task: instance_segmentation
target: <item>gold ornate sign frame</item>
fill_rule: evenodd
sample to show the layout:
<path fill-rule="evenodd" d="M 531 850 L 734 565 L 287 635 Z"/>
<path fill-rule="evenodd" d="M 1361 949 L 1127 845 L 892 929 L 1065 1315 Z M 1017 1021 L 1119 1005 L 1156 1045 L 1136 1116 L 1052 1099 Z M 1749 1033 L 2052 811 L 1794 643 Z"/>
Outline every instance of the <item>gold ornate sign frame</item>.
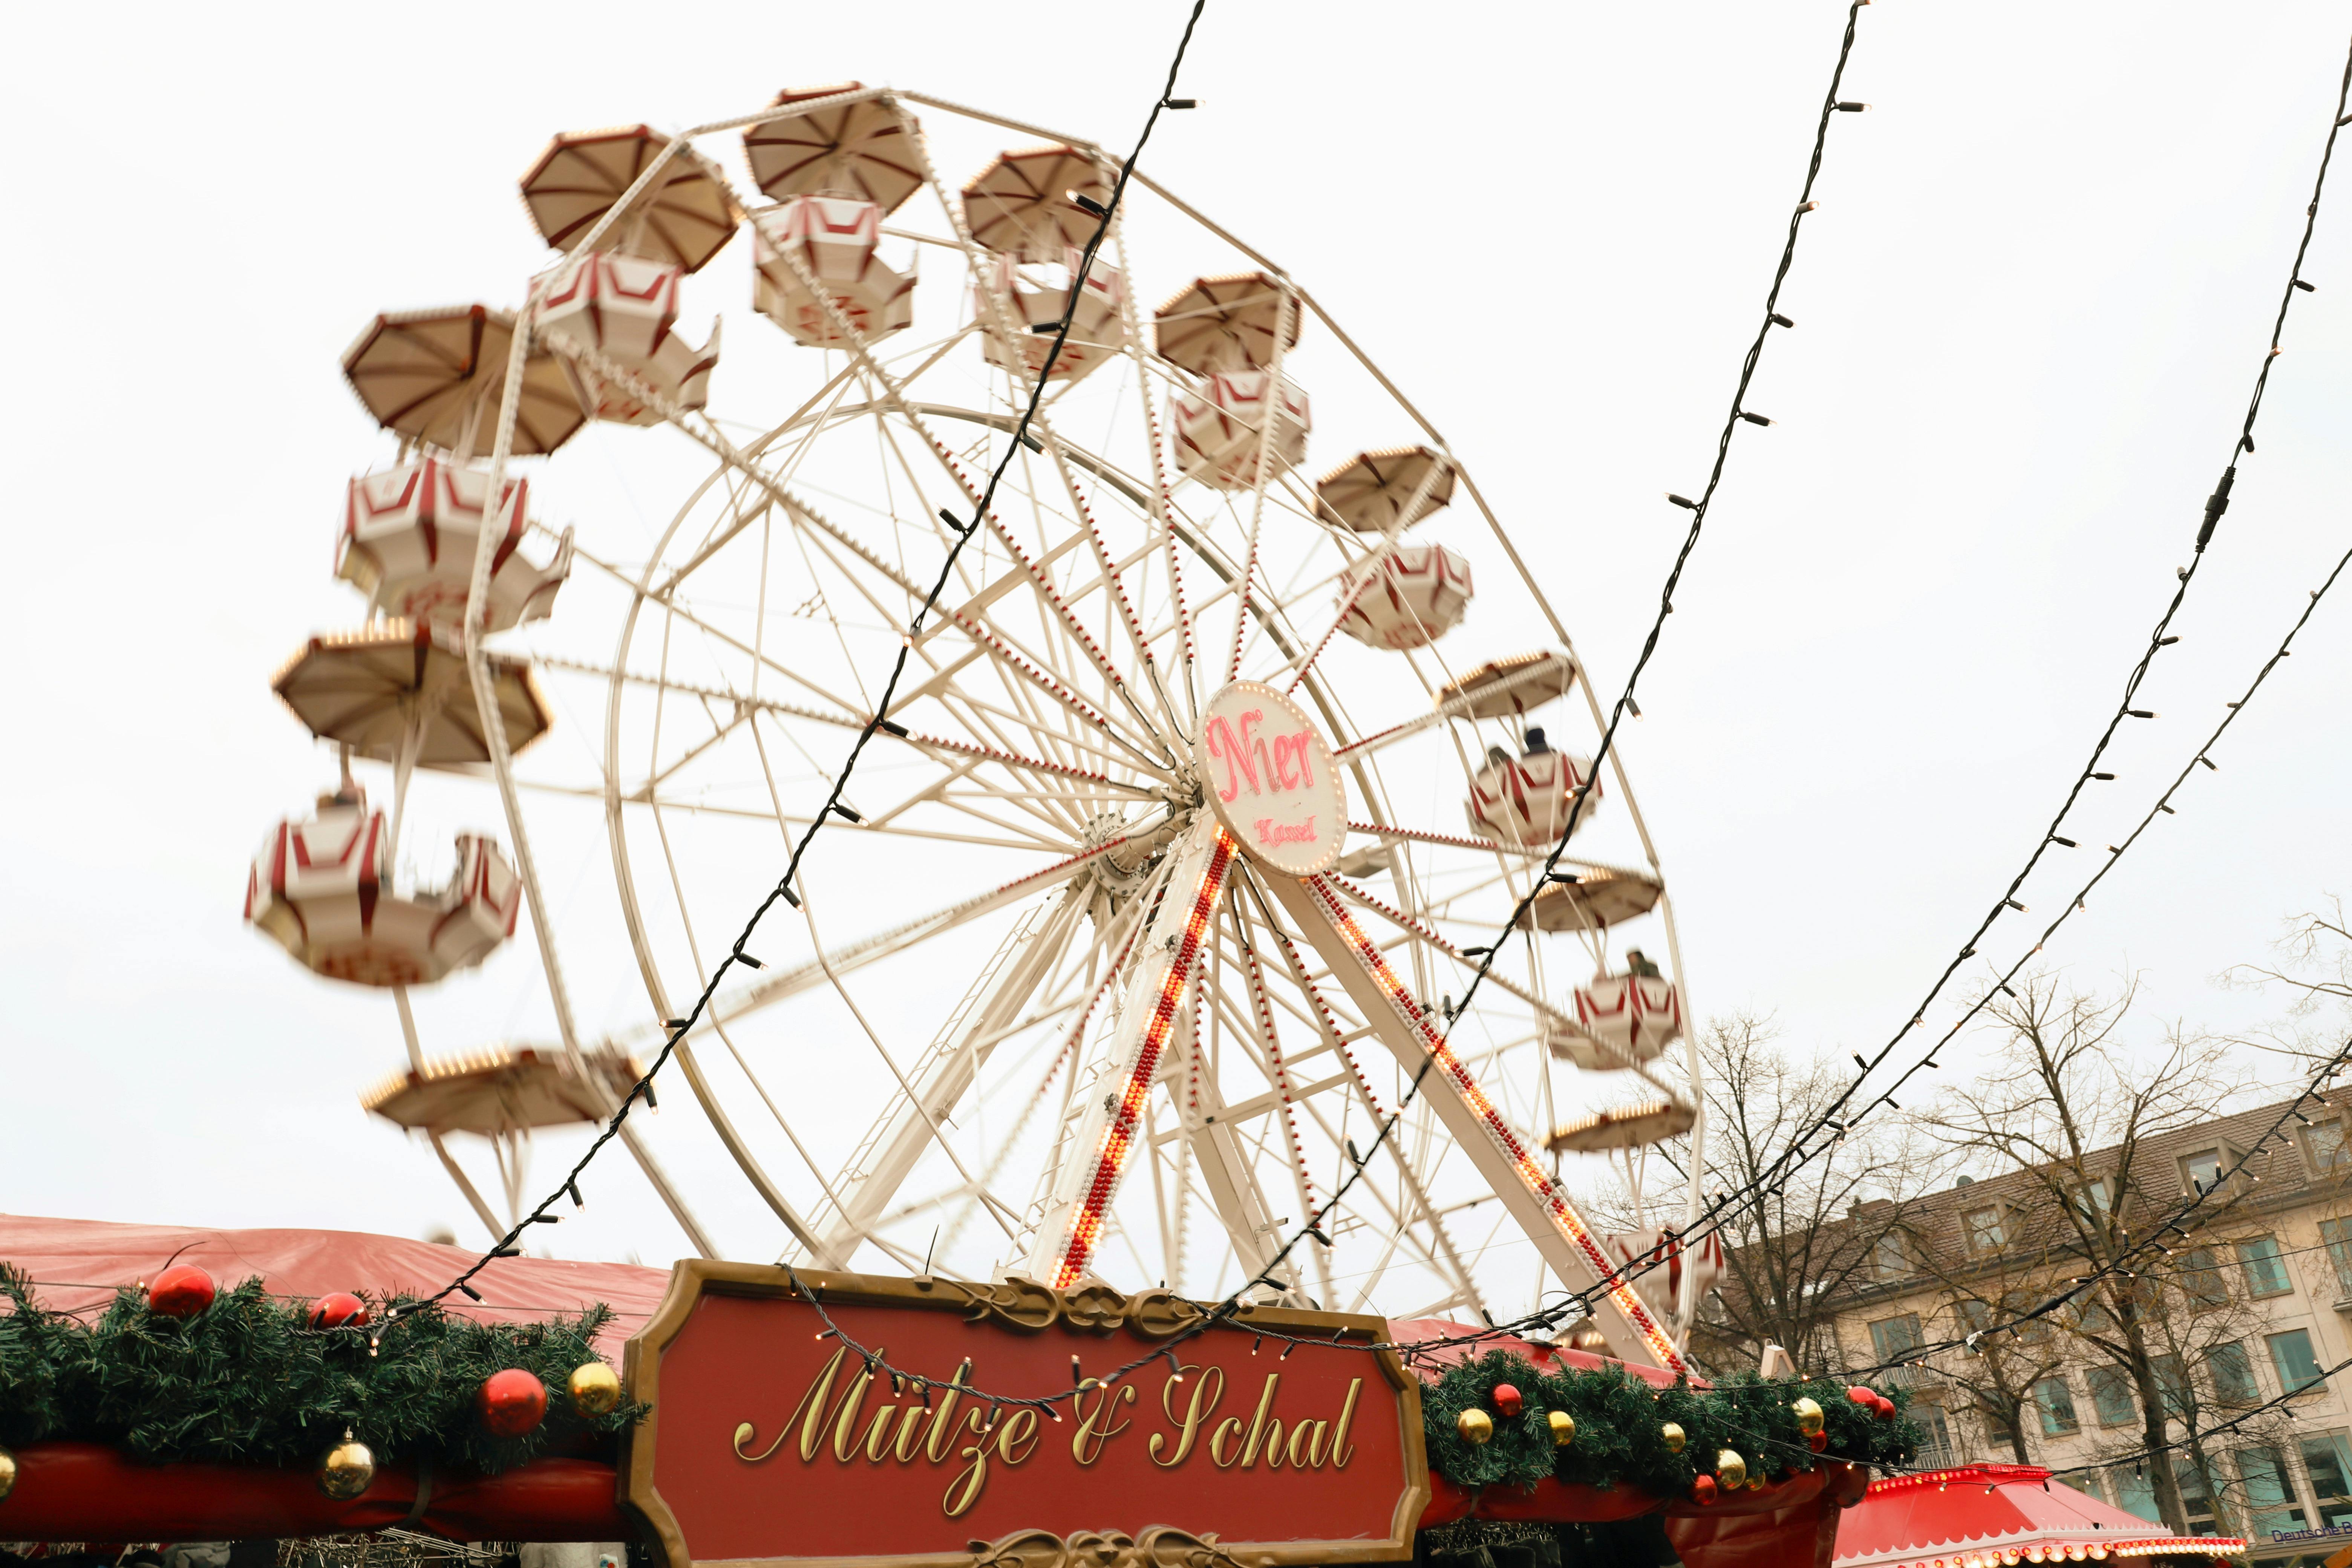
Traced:
<path fill-rule="evenodd" d="M 1433 1496 L 1423 1433 L 1419 1382 L 1386 1343 L 1389 1324 L 1379 1317 L 1245 1305 L 1231 1321 L 1234 1328 L 1361 1342 L 1396 1396 L 1404 1478 L 1386 1539 L 1223 1542 L 1213 1530 L 1196 1534 L 1174 1525 L 1154 1524 L 1133 1537 L 1119 1531 L 1026 1530 L 938 1554 L 709 1559 L 702 1562 L 782 1568 L 1301 1568 L 1319 1564 L 1403 1563 L 1412 1557 L 1414 1531 Z M 832 1305 L 917 1306 L 960 1313 L 967 1322 L 1032 1334 L 1056 1324 L 1107 1334 L 1127 1329 L 1149 1340 L 1169 1339 L 1207 1319 L 1207 1308 L 1161 1289 L 1128 1296 L 1097 1284 L 1061 1292 L 1019 1279 L 982 1285 L 930 1277 L 908 1279 L 803 1269 L 798 1279 Z M 618 1502 L 674 1568 L 694 1564 L 677 1520 L 653 1482 L 662 1417 L 659 1381 L 662 1354 L 685 1329 L 705 1293 L 782 1300 L 798 1294 L 778 1267 L 692 1259 L 676 1263 L 663 1302 L 625 1349 L 624 1373 L 628 1400 L 651 1403 L 653 1410 L 622 1439 Z"/>

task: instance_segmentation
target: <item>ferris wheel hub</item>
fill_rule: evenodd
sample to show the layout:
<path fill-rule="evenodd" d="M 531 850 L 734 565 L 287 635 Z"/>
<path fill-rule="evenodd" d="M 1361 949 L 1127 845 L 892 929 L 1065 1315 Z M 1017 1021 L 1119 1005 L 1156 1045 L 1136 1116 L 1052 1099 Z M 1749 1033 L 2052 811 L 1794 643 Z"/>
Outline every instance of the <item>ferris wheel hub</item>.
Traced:
<path fill-rule="evenodd" d="M 1262 682 L 1241 679 L 1224 688 L 1203 704 L 1198 746 L 1211 806 L 1224 829 L 1255 861 L 1291 877 L 1307 877 L 1328 869 L 1339 859 L 1346 832 L 1345 793 L 1329 748 L 1306 713 L 1284 693 Z"/>

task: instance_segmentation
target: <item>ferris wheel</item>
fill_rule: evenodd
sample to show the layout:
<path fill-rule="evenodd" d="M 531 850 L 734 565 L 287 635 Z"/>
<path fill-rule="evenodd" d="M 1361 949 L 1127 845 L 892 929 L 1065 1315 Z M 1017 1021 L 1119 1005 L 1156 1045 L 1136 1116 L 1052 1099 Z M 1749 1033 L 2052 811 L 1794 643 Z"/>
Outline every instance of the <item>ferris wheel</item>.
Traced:
<path fill-rule="evenodd" d="M 790 897 L 751 943 L 763 967 L 721 991 L 674 1053 L 678 1074 L 786 1258 L 823 1266 L 1218 1295 L 1264 1275 L 1263 1298 L 1405 1318 L 1515 1311 L 1672 1245 L 1657 1232 L 1602 1235 L 1568 1194 L 1607 1170 L 1647 1213 L 1685 1191 L 1654 1146 L 1694 1131 L 1700 1099 L 1670 902 L 1632 787 L 1616 758 L 1470 1009 L 1454 1005 L 1557 845 L 1602 717 L 1563 622 L 1458 456 L 1298 280 L 1139 171 L 1082 275 L 1118 164 L 1095 144 L 916 93 L 854 85 L 781 94 L 767 110 L 674 140 L 642 126 L 556 137 L 521 180 L 528 213 L 559 255 L 514 312 L 477 306 L 378 316 L 344 356 L 350 384 L 399 449 L 348 492 L 338 571 L 368 598 L 362 630 L 313 638 L 277 678 L 286 704 L 343 759 L 335 787 L 269 836 L 247 887 L 247 917 L 320 974 L 393 991 L 410 1058 L 363 1102 L 424 1136 L 490 1230 L 525 1207 L 531 1133 L 607 1116 L 719 961 L 819 805 L 902 646 L 908 674 Z M 700 466 L 637 539 L 583 537 L 541 518 L 521 458 L 553 453 L 592 422 L 658 426 Z M 530 903 L 560 1040 L 425 1054 L 409 993 L 489 958 Z M 1706 1270 L 1679 1258 L 1594 1296 L 1591 1332 L 1620 1357 L 1673 1366 Z M 503 833 L 464 834 L 444 885 L 407 874 L 401 818 L 417 774 L 500 799 Z M 585 929 L 548 908 L 532 846 L 593 815 L 602 833 L 594 867 L 619 929 Z M 631 1118 L 628 1146 L 697 1248 L 716 1253 L 706 1208 Z M 625 953 L 639 984 L 604 1017 L 577 1011 L 568 953 Z M 1013 461 L 918 637 L 906 631 L 1009 447 Z M 752 313 L 699 334 L 683 307 L 713 281 Z M 390 813 L 370 804 L 352 759 L 391 765 Z M 493 1204 L 459 1155 L 488 1143 L 503 1189 Z M 1337 1206 L 1330 1200 L 1393 1116 L 1397 1125 Z"/>

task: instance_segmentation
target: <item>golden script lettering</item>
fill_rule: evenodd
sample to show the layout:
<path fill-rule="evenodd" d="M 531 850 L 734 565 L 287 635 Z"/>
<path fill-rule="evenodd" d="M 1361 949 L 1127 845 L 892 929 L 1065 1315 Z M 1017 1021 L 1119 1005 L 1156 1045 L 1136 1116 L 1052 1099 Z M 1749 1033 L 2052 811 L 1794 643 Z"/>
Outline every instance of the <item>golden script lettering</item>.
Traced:
<path fill-rule="evenodd" d="M 973 1373 L 967 1360 L 947 1384 L 935 1384 L 912 1402 L 904 1381 L 889 1375 L 888 1399 L 866 1421 L 864 1413 L 885 1352 L 879 1348 L 843 1382 L 849 1351 L 836 1347 L 763 1447 L 752 1448 L 760 1427 L 749 1419 L 736 1426 L 731 1449 L 745 1464 L 764 1464 L 797 1432 L 794 1448 L 803 1465 L 816 1465 L 827 1449 L 837 1465 L 961 1461 L 940 1500 L 946 1518 L 968 1513 L 985 1490 L 992 1466 L 1016 1467 L 1032 1458 L 1041 1445 L 1041 1420 L 1035 1408 L 988 1411 L 962 1406 Z M 1364 1380 L 1352 1378 L 1335 1420 L 1277 1411 L 1282 1374 L 1267 1373 L 1251 1417 L 1213 1420 L 1227 1383 L 1223 1368 L 1181 1363 L 1181 1373 L 1164 1379 L 1159 1402 L 1171 1430 L 1150 1434 L 1146 1449 L 1155 1466 L 1174 1469 L 1201 1447 L 1219 1469 L 1343 1469 L 1354 1452 L 1347 1439 Z M 1069 1454 L 1079 1467 L 1095 1465 L 1107 1444 L 1135 1424 L 1118 1413 L 1139 1400 L 1137 1386 L 1089 1384 L 1073 1401 L 1076 1422 Z"/>

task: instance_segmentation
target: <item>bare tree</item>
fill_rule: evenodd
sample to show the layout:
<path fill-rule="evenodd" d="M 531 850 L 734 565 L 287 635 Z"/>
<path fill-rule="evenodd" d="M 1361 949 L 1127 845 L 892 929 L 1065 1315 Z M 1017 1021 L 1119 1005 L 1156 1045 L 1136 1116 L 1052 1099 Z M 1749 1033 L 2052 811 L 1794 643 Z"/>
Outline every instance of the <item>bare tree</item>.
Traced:
<path fill-rule="evenodd" d="M 1886 1114 L 1834 1138 L 1834 1148 L 1763 1185 L 1782 1156 L 1830 1113 L 1851 1077 L 1841 1067 L 1786 1049 L 1772 1018 L 1744 1010 L 1709 1020 L 1699 1041 L 1708 1104 L 1705 1190 L 1744 1192 L 1761 1186 L 1760 1202 L 1735 1207 L 1723 1229 L 1724 1270 L 1694 1324 L 1691 1349 L 1701 1364 L 1720 1369 L 1755 1368 L 1768 1344 L 1783 1346 L 1807 1373 L 1844 1364 L 1833 1326 L 1839 1302 L 1872 1280 L 1878 1242 L 1901 1226 L 1912 1204 L 1933 1181 L 1937 1154 L 1900 1115 Z M 1658 1197 L 1639 1205 L 1623 1188 L 1594 1198 L 1597 1214 L 1625 1229 L 1682 1223 L 1678 1204 L 1670 1213 Z M 1654 1151 L 1678 1176 L 1687 1173 L 1687 1139 Z"/>
<path fill-rule="evenodd" d="M 2065 988 L 2043 974 L 1996 994 L 1987 1010 L 2003 1038 L 1988 1072 L 1972 1083 L 1947 1090 L 1926 1122 L 1956 1153 L 1993 1160 L 2013 1175 L 2023 1220 L 2048 1270 L 2040 1305 L 2065 1294 L 2068 1303 L 2036 1319 L 2098 1363 L 2119 1369 L 2137 1399 L 2140 1448 L 2163 1447 L 2175 1420 L 2218 1508 L 2227 1487 L 2221 1466 L 2209 1463 L 2201 1445 L 2197 1374 L 2219 1387 L 2234 1387 L 2235 1370 L 2221 1347 L 2245 1337 L 2230 1312 L 2234 1297 L 2219 1258 L 2238 1194 L 2221 1191 L 2199 1210 L 2191 1233 L 2158 1238 L 2170 1249 L 2167 1267 L 2149 1268 L 2134 1250 L 2180 1201 L 2180 1180 L 2168 1151 L 2245 1086 L 2223 1040 L 2174 1029 L 2139 1060 L 2118 1035 L 2135 995 L 2131 983 L 2105 998 Z M 2158 1463 L 2150 1473 L 2158 1510 L 2170 1528 L 2187 1534 L 2189 1521 L 2173 1467 Z M 2042 1330 L 2015 1325 L 1992 1334 L 2001 1355 Z M 2086 1295 L 2073 1281 L 2111 1268 L 2118 1270 Z"/>
<path fill-rule="evenodd" d="M 2012 1312 L 2044 1300 L 2049 1276 L 2047 1248 L 2031 1244 L 2034 1232 L 2023 1210 L 2002 1188 L 2013 1184 L 1983 1184 L 1987 1190 L 1979 1199 L 1954 1204 L 1956 1223 L 1917 1226 L 1914 1230 L 1916 1267 L 1938 1289 L 1938 1316 L 1948 1327 L 1948 1338 L 1964 1338 Z M 1988 1336 L 1969 1354 L 1938 1357 L 1937 1369 L 1984 1424 L 1988 1442 L 2006 1442 L 2016 1463 L 2032 1464 L 2025 1427 L 2035 1387 L 2063 1366 L 2067 1350 L 2045 1321 L 2019 1334 Z"/>

